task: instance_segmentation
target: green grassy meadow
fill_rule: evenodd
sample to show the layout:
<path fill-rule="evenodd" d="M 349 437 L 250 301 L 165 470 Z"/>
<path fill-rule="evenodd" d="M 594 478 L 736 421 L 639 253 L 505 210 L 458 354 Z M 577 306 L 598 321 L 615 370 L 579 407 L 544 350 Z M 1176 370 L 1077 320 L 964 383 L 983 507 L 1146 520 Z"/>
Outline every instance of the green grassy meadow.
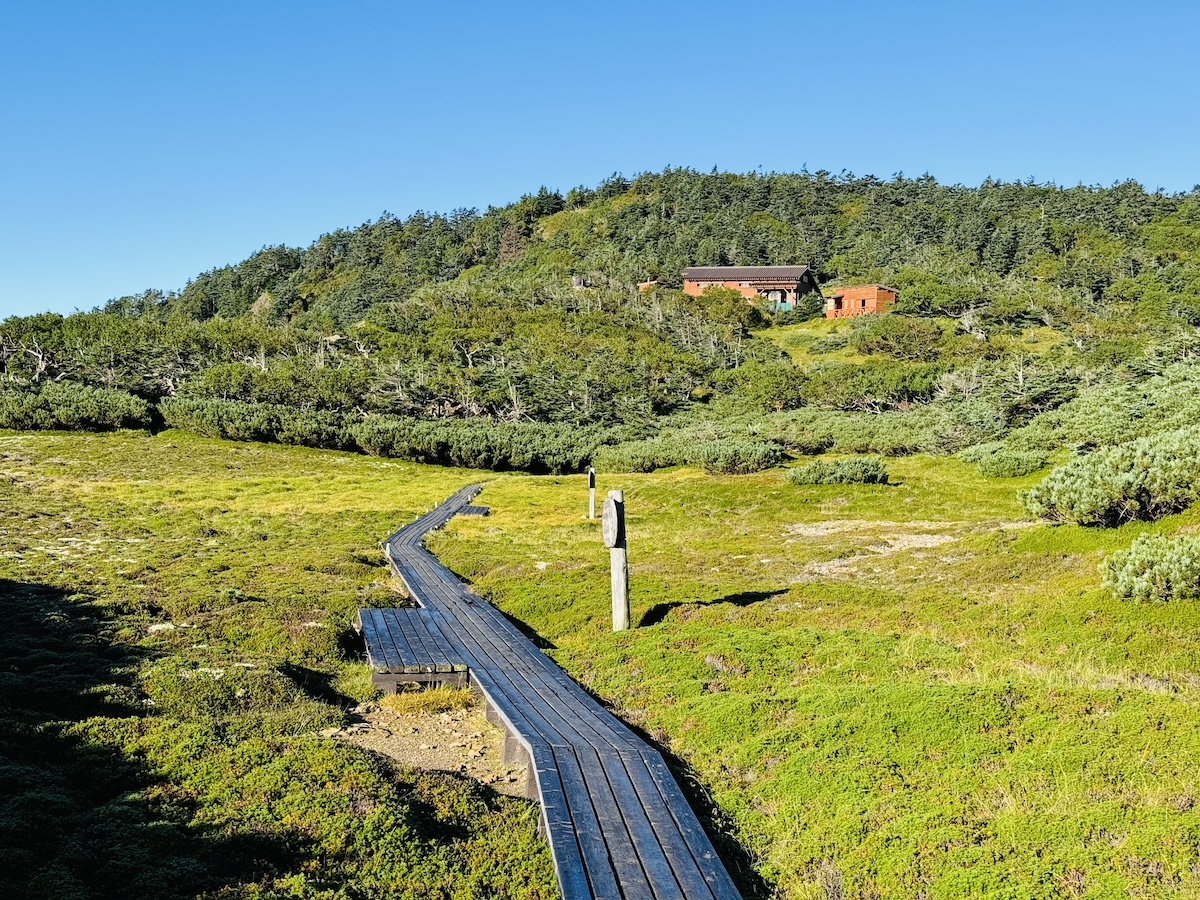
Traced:
<path fill-rule="evenodd" d="M 549 643 L 555 659 L 693 771 L 767 883 L 783 897 L 1157 897 L 1198 895 L 1198 657 L 1200 616 L 1192 605 L 1132 605 L 1101 593 L 1097 567 L 1104 554 L 1128 544 L 1139 530 L 1185 531 L 1200 526 L 1197 513 L 1113 531 L 1034 524 L 1023 514 L 1015 493 L 1040 477 L 989 480 L 957 460 L 919 456 L 887 461 L 895 485 L 791 487 L 776 472 L 717 478 L 688 470 L 600 479 L 601 488 L 626 490 L 635 631 L 614 636 L 608 629 L 607 560 L 596 526 L 581 517 L 587 499 L 584 478 L 500 478 L 479 499 L 494 511 L 488 520 L 456 520 L 433 544 L 443 560 Z"/>
<path fill-rule="evenodd" d="M 142 434 L 0 434 L 0 693 L 0 896 L 60 898 L 493 898 L 557 897 L 549 853 L 536 834 L 537 808 L 452 776 L 396 771 L 382 759 L 319 733 L 344 721 L 347 708 L 373 695 L 366 666 L 356 660 L 352 624 L 356 606 L 395 602 L 378 540 L 471 479 L 470 473 L 275 446 L 226 443 L 170 432 L 153 437 Z"/>
<path fill-rule="evenodd" d="M 586 478 L 494 475 L 287 447 L 220 442 L 174 432 L 95 435 L 0 433 L 0 658 L 0 877 L 4 897 L 554 897 L 549 854 L 536 836 L 536 809 L 456 778 L 393 771 L 382 761 L 319 734 L 372 692 L 349 630 L 355 606 L 395 602 L 377 541 L 462 485 L 484 479 L 489 518 L 459 518 L 430 541 L 442 560 L 532 633 L 569 672 L 670 755 L 709 822 L 749 896 L 792 898 L 1151 898 L 1200 896 L 1200 613 L 1190 604 L 1139 605 L 1113 600 L 1100 590 L 1099 561 L 1143 532 L 1200 531 L 1200 511 L 1111 530 L 1032 523 L 1015 495 L 1041 478 L 987 479 L 962 461 L 918 455 L 887 460 L 893 485 L 785 485 L 781 469 L 748 476 L 711 476 L 689 469 L 599 478 L 600 490 L 623 488 L 627 505 L 634 631 L 610 632 L 607 554 L 587 510 Z"/>

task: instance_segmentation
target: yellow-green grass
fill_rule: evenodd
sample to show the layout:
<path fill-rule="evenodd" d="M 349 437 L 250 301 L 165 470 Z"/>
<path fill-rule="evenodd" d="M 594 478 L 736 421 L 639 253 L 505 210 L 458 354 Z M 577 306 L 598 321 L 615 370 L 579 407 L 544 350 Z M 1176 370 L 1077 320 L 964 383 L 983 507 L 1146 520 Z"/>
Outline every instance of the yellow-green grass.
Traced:
<path fill-rule="evenodd" d="M 814 341 L 837 331 L 846 331 L 850 326 L 847 319 L 827 319 L 823 317 L 792 325 L 778 326 L 753 332 L 754 336 L 771 341 L 788 354 L 796 365 L 803 366 L 819 360 L 860 363 L 868 358 L 848 347 L 821 354 L 813 354 L 808 349 Z"/>
<path fill-rule="evenodd" d="M 321 734 L 345 722 L 345 709 L 372 696 L 368 668 L 357 658 L 352 623 L 356 606 L 399 602 L 377 542 L 478 474 L 294 448 L 221 442 L 170 432 L 159 435 L 0 434 L 0 659 L 0 794 L 0 896 L 551 898 L 558 895 L 547 850 L 536 834 L 537 808 L 451 776 L 399 772 L 367 752 Z"/>
<path fill-rule="evenodd" d="M 583 478 L 500 478 L 481 495 L 493 517 L 457 520 L 433 542 L 442 559 L 547 642 L 558 662 L 692 768 L 774 889 L 789 897 L 970 897 L 1156 897 L 1196 895 L 1200 796 L 1200 613 L 1194 605 L 1131 605 L 1102 593 L 1096 565 L 1141 532 L 1200 528 L 1197 512 L 1118 530 L 1055 527 L 1027 520 L 1015 492 L 1038 478 L 988 480 L 958 460 L 918 456 L 888 461 L 896 486 L 785 486 L 779 471 L 720 479 L 687 469 L 645 476 L 600 476 L 600 489 L 624 488 L 628 518 L 634 632 L 610 633 L 607 558 L 596 524 L 583 518 L 587 493 Z"/>

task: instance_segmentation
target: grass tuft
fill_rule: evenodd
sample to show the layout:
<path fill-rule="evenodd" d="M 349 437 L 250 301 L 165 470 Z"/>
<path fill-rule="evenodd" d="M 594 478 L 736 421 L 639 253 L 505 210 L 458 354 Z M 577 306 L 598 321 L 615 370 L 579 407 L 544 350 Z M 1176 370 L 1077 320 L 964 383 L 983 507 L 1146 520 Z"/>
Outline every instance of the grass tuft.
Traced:
<path fill-rule="evenodd" d="M 440 686 L 424 688 L 414 684 L 404 687 L 395 694 L 385 694 L 380 701 L 380 705 L 394 712 L 407 715 L 416 714 L 433 714 L 463 710 L 475 705 L 476 697 L 469 689 Z"/>

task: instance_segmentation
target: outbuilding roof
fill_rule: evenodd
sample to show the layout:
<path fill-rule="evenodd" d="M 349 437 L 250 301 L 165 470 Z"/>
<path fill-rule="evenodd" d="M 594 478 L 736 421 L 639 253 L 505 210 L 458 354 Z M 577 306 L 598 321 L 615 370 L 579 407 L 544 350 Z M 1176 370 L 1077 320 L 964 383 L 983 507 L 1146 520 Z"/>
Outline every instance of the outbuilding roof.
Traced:
<path fill-rule="evenodd" d="M 683 279 L 690 281 L 797 281 L 810 271 L 807 265 L 798 266 L 730 266 L 690 267 L 684 270 Z"/>
<path fill-rule="evenodd" d="M 871 289 L 886 291 L 895 294 L 899 294 L 896 288 L 880 284 L 866 284 L 864 285 L 854 285 L 841 287 L 832 289 L 835 292 L 828 296 L 835 297 L 843 296 L 844 291 Z"/>

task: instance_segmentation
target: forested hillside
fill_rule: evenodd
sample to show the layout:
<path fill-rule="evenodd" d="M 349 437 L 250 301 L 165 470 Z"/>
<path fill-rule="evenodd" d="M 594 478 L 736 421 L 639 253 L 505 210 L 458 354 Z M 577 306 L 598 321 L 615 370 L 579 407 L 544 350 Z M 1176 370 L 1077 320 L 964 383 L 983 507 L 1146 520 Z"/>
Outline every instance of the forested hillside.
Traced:
<path fill-rule="evenodd" d="M 380 220 L 322 236 L 307 248 L 269 247 L 238 264 L 203 272 L 177 292 L 151 291 L 109 302 L 92 313 L 11 318 L 0 324 L 1 424 L 14 427 L 178 426 L 214 435 L 346 448 L 434 461 L 538 470 L 576 469 L 603 447 L 706 421 L 714 440 L 745 439 L 730 423 L 786 450 L 808 452 L 815 445 L 895 452 L 954 449 L 997 438 L 1097 383 L 1148 376 L 1193 355 L 1200 316 L 1200 195 L 1151 193 L 1132 182 L 1101 188 L 987 182 L 976 188 L 940 185 L 931 177 L 890 180 L 811 174 L 736 175 L 675 169 L 558 193 L 544 188 L 506 207 Z M 830 329 L 796 327 L 819 306 L 774 317 L 720 291 L 689 299 L 677 288 L 687 264 L 810 264 L 827 285 L 864 281 L 889 283 L 901 291 L 897 312 Z M 888 439 L 843 440 L 845 427 L 878 431 L 884 420 L 893 433 Z M 650 279 L 660 284 L 646 294 L 634 286 Z M 571 288 L 574 275 L 587 277 L 589 288 Z"/>

